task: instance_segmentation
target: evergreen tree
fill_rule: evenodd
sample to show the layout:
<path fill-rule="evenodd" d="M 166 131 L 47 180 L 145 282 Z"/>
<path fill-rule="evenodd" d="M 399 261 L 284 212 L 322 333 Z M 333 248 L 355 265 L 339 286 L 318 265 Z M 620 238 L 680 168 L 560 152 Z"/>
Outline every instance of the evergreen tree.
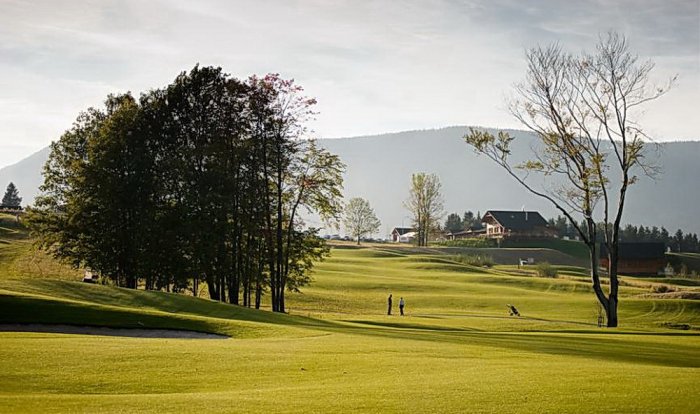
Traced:
<path fill-rule="evenodd" d="M 6 189 L 6 191 L 2 199 L 2 206 L 5 207 L 17 208 L 21 206 L 22 199 L 19 195 L 18 189 L 16 187 L 13 182 L 10 182 Z"/>
<path fill-rule="evenodd" d="M 463 221 L 459 214 L 455 213 L 450 213 L 447 217 L 444 226 L 445 230 L 451 233 L 455 233 L 464 230 L 467 226 Z M 467 218 L 465 212 L 465 219 Z"/>
<path fill-rule="evenodd" d="M 478 222 L 477 223 L 476 218 L 474 215 L 471 211 L 466 211 L 463 216 L 462 223 L 462 229 L 464 230 L 468 230 L 473 227 L 478 225 L 479 227 L 480 225 L 480 221 Z"/>
<path fill-rule="evenodd" d="M 683 248 L 684 234 L 682 230 L 678 229 L 672 239 L 672 249 L 675 251 L 679 252 L 684 251 Z"/>

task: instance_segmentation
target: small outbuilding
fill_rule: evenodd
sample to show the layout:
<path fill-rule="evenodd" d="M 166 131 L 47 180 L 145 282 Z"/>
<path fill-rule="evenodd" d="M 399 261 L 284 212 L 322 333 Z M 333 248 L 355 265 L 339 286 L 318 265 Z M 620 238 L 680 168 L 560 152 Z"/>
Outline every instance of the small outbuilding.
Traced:
<path fill-rule="evenodd" d="M 398 242 L 404 243 L 410 243 L 415 236 L 415 230 L 412 228 L 398 227 L 394 227 L 391 233 L 391 238 L 393 242 L 400 243 Z"/>
<path fill-rule="evenodd" d="M 629 243 L 619 243 L 618 252 L 618 273 L 625 274 L 654 276 L 664 272 L 665 264 L 666 266 L 665 244 L 658 242 L 631 242 Z M 609 272 L 609 263 L 608 250 L 605 244 L 601 243 L 600 247 L 599 266 Z"/>

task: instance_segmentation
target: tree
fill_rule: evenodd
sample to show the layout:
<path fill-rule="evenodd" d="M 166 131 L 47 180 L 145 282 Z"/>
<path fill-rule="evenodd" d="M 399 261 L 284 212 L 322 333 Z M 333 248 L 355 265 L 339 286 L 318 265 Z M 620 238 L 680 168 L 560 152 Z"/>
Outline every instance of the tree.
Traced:
<path fill-rule="evenodd" d="M 2 199 L 2 206 L 7 207 L 17 208 L 21 206 L 22 198 L 18 196 L 20 195 L 16 187 L 13 182 L 10 182 Z"/>
<path fill-rule="evenodd" d="M 495 136 L 487 131 L 472 129 L 465 139 L 478 153 L 487 156 L 533 194 L 547 200 L 566 217 L 589 249 L 592 285 L 597 298 L 606 311 L 608 327 L 616 327 L 618 323 L 617 311 L 619 282 L 617 274 L 621 220 L 629 188 L 639 180 L 639 174 L 653 176 L 657 169 L 647 161 L 645 150 L 648 138 L 635 118 L 641 106 L 662 96 L 674 82 L 674 77 L 664 88 L 649 85 L 649 76 L 654 66 L 650 61 L 640 62 L 637 56 L 631 53 L 625 37 L 614 33 L 601 37 L 595 53 L 583 53 L 577 56 L 568 54 L 558 45 L 529 49 L 526 54 L 528 67 L 525 81 L 515 86 L 516 97 L 510 104 L 510 113 L 537 136 L 538 144 L 533 150 L 532 158 L 517 166 L 510 159 L 513 137 L 502 131 Z M 601 216 L 603 239 L 609 255 L 609 290 L 607 294 L 603 291 L 597 264 L 598 226 L 594 216 L 595 212 Z M 536 185 L 528 178 L 538 175 L 550 177 L 543 182 L 556 184 Z M 583 224 L 574 216 L 583 217 Z"/>
<path fill-rule="evenodd" d="M 455 213 L 450 213 L 447 217 L 444 226 L 445 230 L 451 233 L 455 233 L 463 230 L 465 226 L 464 225 L 462 219 L 459 214 Z"/>
<path fill-rule="evenodd" d="M 684 251 L 684 234 L 682 230 L 678 229 L 672 239 L 673 246 L 673 250 L 680 252 Z"/>
<path fill-rule="evenodd" d="M 481 217 L 476 217 L 472 211 L 466 211 L 463 216 L 462 222 L 463 230 L 467 230 L 471 228 L 479 228 L 482 226 L 481 221 Z"/>
<path fill-rule="evenodd" d="M 409 210 L 413 217 L 413 224 L 418 233 L 417 238 L 419 246 L 427 246 L 430 232 L 438 227 L 439 220 L 443 217 L 443 198 L 441 192 L 441 184 L 437 175 L 433 174 L 419 173 L 414 173 L 411 179 L 411 186 L 408 199 L 404 202 L 404 206 Z"/>
<path fill-rule="evenodd" d="M 262 181 L 263 219 L 262 232 L 264 239 L 273 312 L 285 312 L 285 294 L 290 273 L 290 258 L 297 255 L 292 246 L 309 246 L 295 240 L 300 222 L 298 213 L 301 208 L 317 213 L 324 220 L 337 219 L 342 209 L 341 201 L 342 173 L 345 167 L 338 157 L 317 146 L 314 141 L 301 139 L 307 134 L 305 123 L 315 115 L 312 108 L 316 100 L 302 95 L 303 89 L 291 80 L 285 80 L 273 73 L 262 78 L 251 77 L 248 82 L 252 90 L 251 111 L 253 118 L 252 130 L 260 158 L 260 176 Z"/>
<path fill-rule="evenodd" d="M 270 291 L 273 310 L 284 312 L 284 291 L 297 291 L 311 280 L 310 273 L 314 263 L 327 255 L 329 251 L 315 229 L 306 229 L 298 214 L 302 208 L 329 220 L 339 218 L 343 165 L 339 158 L 308 140 L 304 123 L 313 113 L 310 108 L 316 101 L 301 95 L 301 88 L 275 74 L 241 81 L 226 74 L 220 68 L 195 66 L 190 72 L 182 72 L 169 86 L 144 93 L 138 101 L 128 94 L 108 97 L 104 108 L 88 110 L 80 114 L 73 126 L 53 146 L 44 170 L 45 179 L 39 199 L 29 215 L 31 228 L 41 247 L 74 266 L 87 266 L 121 286 L 180 291 L 190 287 L 196 296 L 203 282 L 211 299 L 238 304 L 242 295 L 244 305 L 260 307 L 262 295 Z"/>
<path fill-rule="evenodd" d="M 148 152 L 144 147 L 143 131 L 140 127 L 140 107 L 130 94 L 107 97 L 104 110 L 90 110 L 80 115 L 73 127 L 54 143 L 44 171 L 45 181 L 41 188 L 42 192 L 29 216 L 30 226 L 39 237 L 40 245 L 72 265 L 88 267 L 123 286 L 135 288 L 139 278 L 151 272 L 151 252 L 144 248 L 144 240 L 153 230 L 148 221 L 153 210 L 145 208 L 150 199 L 150 182 L 152 178 Z"/>
<path fill-rule="evenodd" d="M 361 238 L 366 235 L 371 234 L 379 230 L 381 223 L 375 214 L 368 201 L 360 197 L 356 197 L 349 200 L 345 208 L 345 213 L 344 224 L 348 232 L 357 240 L 359 246 Z"/>

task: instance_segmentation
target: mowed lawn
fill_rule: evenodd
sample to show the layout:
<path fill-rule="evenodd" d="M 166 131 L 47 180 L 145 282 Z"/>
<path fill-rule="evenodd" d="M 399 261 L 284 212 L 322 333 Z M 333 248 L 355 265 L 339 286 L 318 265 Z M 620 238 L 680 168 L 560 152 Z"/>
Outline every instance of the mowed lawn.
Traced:
<path fill-rule="evenodd" d="M 436 252 L 388 247 L 334 249 L 332 257 L 318 266 L 314 283 L 288 298 L 290 316 L 245 309 L 178 295 L 40 279 L 0 279 L 0 323 L 23 322 L 182 329 L 225 334 L 232 339 L 164 339 L 0 331 L 0 412 L 416 412 L 537 413 L 546 412 L 698 412 L 700 405 L 700 300 L 648 299 L 649 287 L 634 280 L 623 286 L 619 328 L 612 330 L 596 327 L 596 307 L 589 285 L 575 275 L 551 279 L 510 275 L 507 269 L 488 270 L 459 264 Z M 400 296 L 407 300 L 406 316 L 386 316 L 386 296 L 393 293 L 395 315 Z M 524 315 L 520 318 L 507 316 L 507 303 L 515 304 Z M 666 328 L 688 324 L 690 331 Z"/>

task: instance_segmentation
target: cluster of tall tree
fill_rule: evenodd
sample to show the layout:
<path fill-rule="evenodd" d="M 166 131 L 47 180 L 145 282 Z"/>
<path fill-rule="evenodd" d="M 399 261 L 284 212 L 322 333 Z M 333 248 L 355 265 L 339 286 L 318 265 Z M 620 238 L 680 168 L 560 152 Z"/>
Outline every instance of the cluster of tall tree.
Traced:
<path fill-rule="evenodd" d="M 466 211 L 461 216 L 457 213 L 451 213 L 448 215 L 444 224 L 444 230 L 453 233 L 471 229 L 481 228 L 482 226 L 481 220 L 482 220 L 480 212 L 475 215 L 472 211 Z"/>
<path fill-rule="evenodd" d="M 515 86 L 515 94 L 508 106 L 514 117 L 535 134 L 538 140 L 526 162 L 516 165 L 511 158 L 513 136 L 504 131 L 493 134 L 488 131 L 473 129 L 465 137 L 466 142 L 478 153 L 485 155 L 502 168 L 513 178 L 533 194 L 547 200 L 567 219 L 590 252 L 592 286 L 596 296 L 606 313 L 608 327 L 618 327 L 619 280 L 617 274 L 621 222 L 628 191 L 641 177 L 655 174 L 657 170 L 645 149 L 650 138 L 640 126 L 639 115 L 643 106 L 665 94 L 675 79 L 670 79 L 667 85 L 654 85 L 649 81 L 654 62 L 640 60 L 630 49 L 625 37 L 616 33 L 602 35 L 593 52 L 570 54 L 558 44 L 530 49 L 526 53 L 527 70 L 524 81 Z M 608 293 L 603 290 L 596 264 L 597 257 L 598 221 L 603 223 L 602 237 L 607 249 L 610 263 Z M 529 178 L 537 175 L 549 178 L 541 180 L 542 186 Z"/>
<path fill-rule="evenodd" d="M 657 226 L 649 227 L 642 226 L 626 225 L 621 231 L 620 236 L 622 241 L 629 242 L 663 242 L 675 252 L 700 252 L 700 244 L 697 234 L 689 232 L 685 233 L 679 228 L 674 234 L 670 234 L 664 227 L 658 228 Z"/>
<path fill-rule="evenodd" d="M 700 252 L 700 244 L 697 234 L 689 232 L 685 233 L 680 229 L 671 235 L 666 228 L 654 226 L 648 227 L 641 225 L 637 226 L 628 224 L 620 229 L 620 241 L 627 242 L 660 242 L 671 248 L 672 251 L 681 252 Z M 568 221 L 566 217 L 560 216 L 555 219 L 550 219 L 548 223 L 550 227 L 556 230 L 559 237 L 567 236 L 572 237 L 577 236 L 576 230 Z M 603 242 L 603 235 L 605 230 L 604 223 L 598 223 L 597 238 L 599 242 Z"/>
<path fill-rule="evenodd" d="M 314 229 L 305 229 L 299 215 L 304 208 L 327 219 L 338 218 L 342 208 L 341 199 L 343 165 L 338 157 L 316 146 L 313 140 L 306 140 L 305 122 L 312 116 L 315 100 L 304 96 L 301 87 L 274 74 L 242 81 L 225 74 L 219 68 L 195 66 L 189 73 L 183 72 L 169 86 L 144 93 L 138 100 L 129 94 L 108 97 L 104 109 L 91 108 L 79 115 L 72 128 L 51 146 L 51 153 L 45 166 L 42 192 L 30 214 L 31 227 L 43 248 L 75 266 L 87 267 L 121 286 L 135 288 L 141 284 L 147 289 L 192 289 L 196 296 L 203 281 L 212 299 L 259 307 L 264 292 L 269 292 L 273 311 L 285 312 L 285 290 L 297 290 L 310 281 L 309 271 L 315 260 L 323 258 L 329 251 Z"/>

